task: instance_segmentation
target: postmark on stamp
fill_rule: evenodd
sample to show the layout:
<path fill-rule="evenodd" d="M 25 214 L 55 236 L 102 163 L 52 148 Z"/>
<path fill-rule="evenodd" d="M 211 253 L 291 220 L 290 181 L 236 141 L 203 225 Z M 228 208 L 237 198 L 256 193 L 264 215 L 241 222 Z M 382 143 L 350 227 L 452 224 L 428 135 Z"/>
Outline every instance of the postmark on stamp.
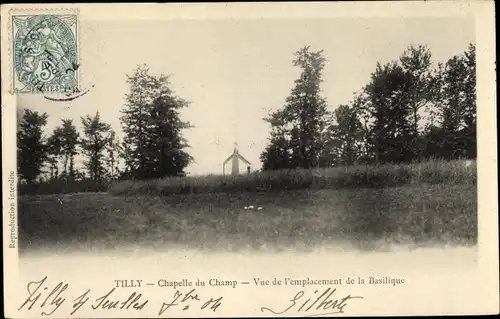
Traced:
<path fill-rule="evenodd" d="M 78 20 L 75 14 L 60 15 L 50 14 L 40 14 L 36 15 L 12 15 L 13 63 L 13 89 L 15 93 L 61 93 L 74 92 L 78 87 L 79 82 L 78 45 Z"/>

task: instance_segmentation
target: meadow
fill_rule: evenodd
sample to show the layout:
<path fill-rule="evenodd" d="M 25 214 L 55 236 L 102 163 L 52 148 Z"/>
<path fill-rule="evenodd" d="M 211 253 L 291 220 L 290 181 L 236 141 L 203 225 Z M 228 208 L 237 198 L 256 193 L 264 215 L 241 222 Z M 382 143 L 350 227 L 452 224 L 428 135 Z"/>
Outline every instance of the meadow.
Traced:
<path fill-rule="evenodd" d="M 64 247 L 71 249 L 115 249 L 128 244 L 160 248 L 179 245 L 192 248 L 231 251 L 243 249 L 310 249 L 320 246 L 347 242 L 359 249 L 377 249 L 387 244 L 422 245 L 436 244 L 473 245 L 477 239 L 477 190 L 475 162 L 456 161 L 450 162 L 430 161 L 421 164 L 349 167 L 324 169 L 319 171 L 304 170 L 268 172 L 237 176 L 214 176 L 160 179 L 149 181 L 127 181 L 111 185 L 106 192 L 41 195 L 24 195 L 19 198 L 20 244 L 22 250 Z M 244 208 L 251 205 L 261 210 Z"/>
<path fill-rule="evenodd" d="M 111 194 L 120 195 L 142 194 L 157 195 L 211 193 L 274 192 L 309 189 L 379 188 L 400 186 L 410 184 L 476 184 L 476 162 L 460 160 L 450 161 L 430 160 L 419 163 L 394 165 L 390 164 L 373 166 L 366 165 L 311 169 L 280 170 L 257 172 L 247 175 L 227 176 L 217 175 L 180 177 L 140 181 L 129 180 L 111 185 L 108 190 Z"/>

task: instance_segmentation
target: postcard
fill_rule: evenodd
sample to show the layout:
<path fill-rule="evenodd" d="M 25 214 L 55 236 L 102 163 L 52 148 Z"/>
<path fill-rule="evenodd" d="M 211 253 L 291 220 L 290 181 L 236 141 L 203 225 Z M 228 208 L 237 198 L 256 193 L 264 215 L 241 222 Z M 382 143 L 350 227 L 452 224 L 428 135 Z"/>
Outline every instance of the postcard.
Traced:
<path fill-rule="evenodd" d="M 499 314 L 495 26 L 493 1 L 456 1 L 382 2 L 357 2 L 106 4 L 13 4 L 1 6 L 1 45 L 4 292 L 5 316 L 9 318 L 90 318 L 287 317 Z"/>

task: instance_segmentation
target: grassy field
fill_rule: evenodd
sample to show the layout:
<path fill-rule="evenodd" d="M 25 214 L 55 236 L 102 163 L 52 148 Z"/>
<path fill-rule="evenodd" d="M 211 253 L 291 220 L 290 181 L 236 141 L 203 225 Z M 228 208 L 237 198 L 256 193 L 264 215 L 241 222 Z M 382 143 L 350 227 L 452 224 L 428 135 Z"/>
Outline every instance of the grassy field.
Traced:
<path fill-rule="evenodd" d="M 311 170 L 300 169 L 257 172 L 249 175 L 228 176 L 216 175 L 169 178 L 144 181 L 124 181 L 112 185 L 107 189 L 111 194 L 120 195 L 134 195 L 138 194 L 157 195 L 215 193 L 268 192 L 274 193 L 284 191 L 312 189 L 377 188 L 393 187 L 411 184 L 415 185 L 422 184 L 444 184 L 448 185 L 469 184 L 476 184 L 477 180 L 475 161 L 468 162 L 463 160 L 449 161 L 432 160 L 421 163 L 396 165 L 334 167 Z"/>
<path fill-rule="evenodd" d="M 82 192 L 101 192 L 106 191 L 109 185 L 105 182 L 98 182 L 88 179 L 81 180 L 77 181 L 72 181 L 61 179 L 56 180 L 52 180 L 40 182 L 33 184 L 22 184 L 18 186 L 18 192 L 23 195 L 32 194 L 68 194 Z"/>
<path fill-rule="evenodd" d="M 115 189 L 110 193 L 84 193 L 61 195 L 22 195 L 19 202 L 20 222 L 20 245 L 22 250 L 67 246 L 71 249 L 116 249 L 123 245 L 132 244 L 162 249 L 177 245 L 193 248 L 232 251 L 243 249 L 311 249 L 318 246 L 349 242 L 358 248 L 370 250 L 386 243 L 396 243 L 417 245 L 436 244 L 474 244 L 477 239 L 477 192 L 474 178 L 455 177 L 451 171 L 446 171 L 456 180 L 439 183 L 409 183 L 395 187 L 373 188 L 339 188 L 309 189 L 267 192 L 208 192 L 188 195 L 172 194 L 165 196 L 160 191 L 147 193 L 143 185 L 134 186 L 135 194 L 128 187 L 127 196 L 118 196 L 111 193 L 121 193 Z M 260 206 L 263 210 L 244 210 L 247 205 Z"/>

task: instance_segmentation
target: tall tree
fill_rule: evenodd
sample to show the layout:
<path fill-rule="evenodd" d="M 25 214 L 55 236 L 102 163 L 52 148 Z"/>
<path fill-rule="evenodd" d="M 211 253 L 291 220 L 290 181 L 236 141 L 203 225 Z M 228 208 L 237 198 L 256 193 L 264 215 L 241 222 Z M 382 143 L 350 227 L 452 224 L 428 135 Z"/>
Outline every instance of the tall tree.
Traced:
<path fill-rule="evenodd" d="M 431 51 L 425 46 L 421 45 L 419 46 L 411 46 L 401 55 L 400 60 L 401 65 L 404 71 L 408 73 L 410 83 L 408 92 L 409 96 L 408 100 L 411 111 L 410 122 L 414 131 L 414 135 L 418 135 L 419 131 L 419 122 L 421 119 L 419 112 L 421 109 L 433 101 L 436 88 L 436 80 L 434 77 L 432 66 L 432 56 Z"/>
<path fill-rule="evenodd" d="M 148 118 L 148 109 L 151 103 L 154 98 L 154 94 L 157 89 L 154 82 L 156 82 L 149 74 L 149 68 L 145 65 L 139 65 L 131 76 L 127 75 L 127 82 L 130 86 L 130 91 L 126 95 L 126 102 L 125 106 L 122 110 L 121 122 L 125 135 L 123 144 L 125 164 L 129 169 L 132 174 L 138 177 L 145 171 L 146 165 L 146 161 L 147 147 L 146 142 L 147 138 L 146 125 Z"/>
<path fill-rule="evenodd" d="M 287 131 L 287 124 L 284 118 L 283 110 L 279 110 L 273 113 L 263 120 L 271 124 L 271 135 L 268 146 L 265 149 L 260 156 L 263 170 L 271 170 L 287 168 L 292 168 L 291 156 L 292 150 L 290 146 L 290 137 Z"/>
<path fill-rule="evenodd" d="M 185 176 L 184 170 L 193 159 L 185 150 L 189 146 L 186 139 L 182 135 L 183 130 L 191 128 L 191 124 L 181 120 L 179 110 L 188 106 L 188 102 L 174 95 L 167 86 L 168 84 L 165 77 L 165 85 L 158 97 L 154 100 L 150 109 L 148 137 L 149 163 L 153 165 L 148 170 L 153 177 L 178 176 Z"/>
<path fill-rule="evenodd" d="M 47 157 L 47 146 L 44 140 L 43 133 L 43 128 L 47 123 L 48 115 L 45 113 L 41 114 L 36 111 L 25 109 L 19 125 L 17 136 L 18 169 L 21 177 L 28 183 L 33 183 L 42 171 L 43 164 Z"/>
<path fill-rule="evenodd" d="M 326 127 L 327 103 L 321 95 L 320 85 L 322 81 L 322 74 L 326 61 L 322 50 L 315 52 L 311 51 L 309 46 L 305 46 L 296 52 L 293 65 L 302 68 L 301 76 L 295 81 L 295 85 L 288 97 L 283 108 L 273 113 L 266 119 L 272 128 L 270 143 L 281 143 L 287 140 L 287 150 L 280 153 L 289 153 L 288 161 L 292 167 L 310 168 L 318 165 L 322 144 L 322 137 Z M 265 167 L 276 167 L 281 165 L 269 165 L 270 157 L 276 157 L 279 146 L 270 145 L 260 157 Z"/>
<path fill-rule="evenodd" d="M 133 75 L 127 77 L 131 92 L 126 95 L 126 104 L 122 112 L 121 121 L 125 135 L 123 145 L 126 170 L 135 178 L 152 178 L 176 175 L 183 175 L 184 170 L 193 159 L 183 150 L 189 146 L 182 135 L 183 130 L 192 127 L 189 123 L 181 120 L 179 111 L 189 105 L 184 99 L 177 97 L 169 87 L 168 77 L 163 74 L 159 76 L 150 75 L 146 64 L 137 67 Z"/>
<path fill-rule="evenodd" d="M 415 156 L 415 152 L 413 148 L 414 131 L 412 125 L 408 120 L 411 110 L 408 106 L 411 81 L 409 74 L 396 62 L 391 62 L 382 66 L 379 62 L 375 71 L 371 76 L 371 80 L 363 89 L 362 102 L 368 141 L 376 163 L 397 162 L 404 162 L 411 161 Z"/>
<path fill-rule="evenodd" d="M 109 132 L 111 128 L 109 124 L 102 122 L 100 116 L 99 112 L 96 112 L 95 116 L 88 115 L 81 118 L 84 132 L 84 137 L 81 141 L 82 154 L 86 157 L 84 164 L 89 174 L 90 178 L 96 181 L 103 181 L 105 175 L 104 150 L 108 141 Z"/>
<path fill-rule="evenodd" d="M 455 56 L 451 58 L 443 65 L 439 65 L 440 77 L 440 88 L 438 100 L 433 109 L 433 114 L 437 120 L 437 124 L 441 129 L 440 139 L 433 142 L 441 145 L 438 156 L 446 158 L 469 157 L 476 157 L 476 69 L 475 46 L 471 44 L 468 49 L 464 54 Z"/>
<path fill-rule="evenodd" d="M 122 148 L 119 140 L 114 130 L 111 129 L 108 136 L 107 141 L 105 148 L 106 156 L 105 154 L 105 159 L 107 171 L 108 176 L 110 180 L 114 180 L 118 177 L 119 173 L 119 162 L 120 156 L 123 156 L 122 152 Z"/>
<path fill-rule="evenodd" d="M 423 148 L 421 136 L 422 130 L 420 126 L 422 120 L 421 113 L 428 113 L 430 108 L 435 100 L 439 89 L 438 82 L 438 76 L 432 66 L 432 55 L 428 47 L 423 45 L 415 46 L 412 45 L 401 55 L 399 60 L 403 69 L 408 75 L 410 83 L 408 95 L 408 106 L 411 110 L 409 120 L 413 128 L 412 141 L 415 155 L 420 158 L 423 154 Z"/>
<path fill-rule="evenodd" d="M 325 166 L 346 166 L 358 163 L 364 158 L 364 131 L 356 107 L 347 105 L 340 105 L 334 112 L 324 140 L 323 154 L 322 159 L 326 161 Z"/>
<path fill-rule="evenodd" d="M 476 122 L 477 110 L 477 97 L 476 90 L 477 86 L 476 73 L 476 46 L 471 43 L 465 53 L 464 51 L 464 61 L 467 67 L 468 72 L 464 84 L 464 89 L 466 109 L 464 118 L 465 126 L 465 134 L 467 141 L 467 145 L 466 156 L 470 158 L 476 158 L 477 154 L 477 126 Z"/>
<path fill-rule="evenodd" d="M 79 134 L 76 129 L 75 125 L 73 124 L 73 120 L 69 119 L 63 119 L 60 133 L 61 135 L 61 147 L 63 158 L 63 172 L 65 177 L 71 180 L 75 179 L 74 157 L 77 153 L 76 149 L 79 142 Z"/>
<path fill-rule="evenodd" d="M 49 166 L 50 172 L 50 179 L 59 179 L 59 164 L 61 160 L 63 152 L 62 149 L 62 128 L 59 126 L 54 129 L 52 133 L 49 137 L 47 141 L 47 162 Z"/>
<path fill-rule="evenodd" d="M 72 119 L 62 119 L 62 124 L 54 129 L 53 133 L 48 137 L 47 146 L 48 153 L 47 162 L 49 165 L 51 177 L 52 179 L 62 177 L 71 180 L 75 180 L 74 156 L 77 154 L 77 147 L 79 143 L 79 134 L 77 131 Z M 60 177 L 59 175 L 59 165 L 62 164 L 63 171 Z"/>

